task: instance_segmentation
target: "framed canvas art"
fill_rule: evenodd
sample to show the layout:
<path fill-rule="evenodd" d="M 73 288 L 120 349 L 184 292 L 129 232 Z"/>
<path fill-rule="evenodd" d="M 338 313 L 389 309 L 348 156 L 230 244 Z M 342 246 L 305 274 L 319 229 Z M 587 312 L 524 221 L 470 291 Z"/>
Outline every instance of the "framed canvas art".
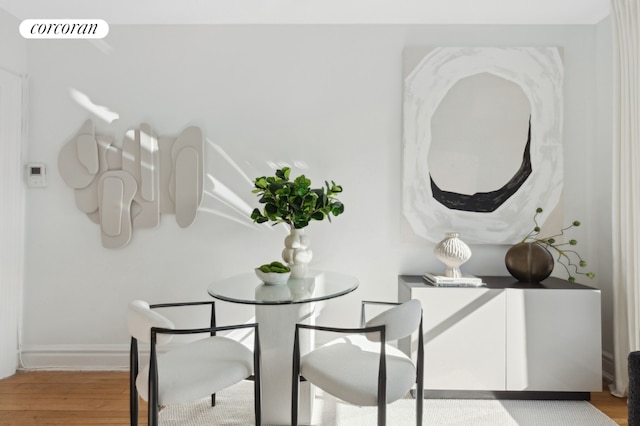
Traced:
<path fill-rule="evenodd" d="M 552 47 L 434 47 L 430 48 L 409 48 L 404 51 L 403 134 L 403 213 L 413 231 L 419 236 L 434 242 L 440 241 L 446 232 L 458 232 L 467 243 L 511 244 L 519 241 L 532 227 L 531 218 L 538 206 L 550 213 L 560 200 L 563 180 L 562 141 L 563 101 L 563 65 L 560 49 Z"/>

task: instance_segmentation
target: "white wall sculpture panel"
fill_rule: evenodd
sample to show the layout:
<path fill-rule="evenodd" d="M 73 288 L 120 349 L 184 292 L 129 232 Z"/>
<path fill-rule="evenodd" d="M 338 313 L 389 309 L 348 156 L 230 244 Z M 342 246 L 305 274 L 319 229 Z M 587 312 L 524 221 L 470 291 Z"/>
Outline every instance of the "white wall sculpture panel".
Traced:
<path fill-rule="evenodd" d="M 175 213 L 178 225 L 183 228 L 192 224 L 203 198 L 204 172 L 204 138 L 201 130 L 196 127 L 188 127 L 176 138 L 158 138 L 149 125 L 142 123 L 139 128 L 126 132 L 121 149 L 114 145 L 111 138 L 95 134 L 94 123 L 88 119 L 75 136 L 63 146 L 58 158 L 59 171 L 65 183 L 75 191 L 76 204 L 91 220 L 100 225 L 103 246 L 107 248 L 120 248 L 129 244 L 134 228 L 153 228 L 160 224 L 160 213 Z"/>
<path fill-rule="evenodd" d="M 543 222 L 559 201 L 562 189 L 563 64 L 559 49 L 551 47 L 494 48 L 482 47 L 444 47 L 405 51 L 403 147 L 403 207 L 405 216 L 416 234 L 434 242 L 440 241 L 445 232 L 458 231 L 467 243 L 516 243 L 531 226 L 531 217 L 537 206 L 545 209 Z"/>

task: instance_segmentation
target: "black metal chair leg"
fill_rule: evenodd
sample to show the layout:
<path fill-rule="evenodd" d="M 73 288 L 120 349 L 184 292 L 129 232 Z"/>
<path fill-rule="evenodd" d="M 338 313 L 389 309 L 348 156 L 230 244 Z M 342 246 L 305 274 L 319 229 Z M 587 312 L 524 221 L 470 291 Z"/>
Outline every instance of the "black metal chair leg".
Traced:
<path fill-rule="evenodd" d="M 292 385 L 291 408 L 291 426 L 298 426 L 299 380 L 300 382 L 300 360 L 299 337 L 299 328 L 296 326 L 294 337 L 293 362 L 292 363 Z"/>
<path fill-rule="evenodd" d="M 256 326 L 254 333 L 254 401 L 255 421 L 257 426 L 261 426 L 261 405 L 262 407 L 261 393 L 262 389 L 261 388 L 261 353 L 259 335 L 259 326 Z"/>
<path fill-rule="evenodd" d="M 216 321 L 215 304 L 211 304 L 210 325 L 212 329 L 216 327 Z M 215 394 L 211 394 L 211 406 L 215 408 L 216 402 Z M 216 336 L 216 332 L 211 330 L 210 335 L 212 336 Z"/>
<path fill-rule="evenodd" d="M 149 426 L 158 426 L 159 410 L 158 406 L 154 404 L 149 404 L 149 410 L 148 414 L 149 418 L 148 422 Z"/>
<path fill-rule="evenodd" d="M 377 402 L 378 406 L 378 426 L 386 426 L 386 410 L 387 398 L 386 394 L 387 388 L 387 376 L 386 353 L 386 330 L 383 328 L 380 333 L 381 337 L 380 342 L 380 358 L 379 365 L 378 388 L 378 398 Z"/>
<path fill-rule="evenodd" d="M 158 371 L 156 347 L 156 332 L 154 328 L 151 329 L 150 353 L 149 374 L 149 387 L 148 392 L 149 396 L 148 401 L 148 422 L 149 426 L 158 426 L 159 409 L 158 388 Z"/>
<path fill-rule="evenodd" d="M 423 390 L 421 389 L 417 389 L 416 396 L 416 425 L 418 426 L 422 426 L 423 416 L 423 411 L 424 401 Z"/>
<path fill-rule="evenodd" d="M 294 379 L 292 383 L 291 418 L 291 426 L 298 426 L 298 402 L 299 394 L 298 385 L 299 387 L 298 381 L 299 379 L 297 375 L 293 375 Z"/>
<path fill-rule="evenodd" d="M 137 339 L 133 338 L 131 339 L 130 356 L 130 426 L 137 426 L 138 424 L 139 398 L 136 386 L 136 380 L 138 372 L 138 354 Z"/>
<path fill-rule="evenodd" d="M 385 426 L 386 424 L 386 403 L 382 404 L 378 404 L 378 426 Z"/>

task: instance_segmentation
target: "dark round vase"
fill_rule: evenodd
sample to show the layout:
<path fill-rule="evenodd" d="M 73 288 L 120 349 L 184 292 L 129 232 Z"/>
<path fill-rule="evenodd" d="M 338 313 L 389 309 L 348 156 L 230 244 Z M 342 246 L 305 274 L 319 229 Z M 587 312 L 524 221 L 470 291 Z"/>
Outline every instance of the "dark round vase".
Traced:
<path fill-rule="evenodd" d="M 554 259 L 548 250 L 540 244 L 533 242 L 526 242 L 524 243 L 519 243 L 511 247 L 507 252 L 505 256 L 505 264 L 510 274 L 521 282 L 532 283 L 538 283 L 548 277 L 552 272 L 554 265 Z"/>

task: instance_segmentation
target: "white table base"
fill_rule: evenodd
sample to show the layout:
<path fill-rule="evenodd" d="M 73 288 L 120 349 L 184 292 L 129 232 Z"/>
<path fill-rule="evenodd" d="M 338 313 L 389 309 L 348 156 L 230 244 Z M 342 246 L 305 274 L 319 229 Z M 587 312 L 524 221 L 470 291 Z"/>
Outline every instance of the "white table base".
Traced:
<path fill-rule="evenodd" d="M 291 413 L 291 393 L 293 346 L 295 329 L 294 324 L 300 322 L 313 324 L 315 313 L 315 303 L 305 303 L 286 305 L 256 305 L 255 309 L 256 317 L 259 327 L 262 361 L 262 424 L 277 425 L 290 425 Z M 313 404 L 314 394 L 311 385 L 307 382 L 300 382 L 299 413 L 299 424 L 310 424 Z M 300 334 L 300 348 L 301 354 L 308 353 L 314 344 L 313 334 L 307 330 L 303 330 Z"/>

